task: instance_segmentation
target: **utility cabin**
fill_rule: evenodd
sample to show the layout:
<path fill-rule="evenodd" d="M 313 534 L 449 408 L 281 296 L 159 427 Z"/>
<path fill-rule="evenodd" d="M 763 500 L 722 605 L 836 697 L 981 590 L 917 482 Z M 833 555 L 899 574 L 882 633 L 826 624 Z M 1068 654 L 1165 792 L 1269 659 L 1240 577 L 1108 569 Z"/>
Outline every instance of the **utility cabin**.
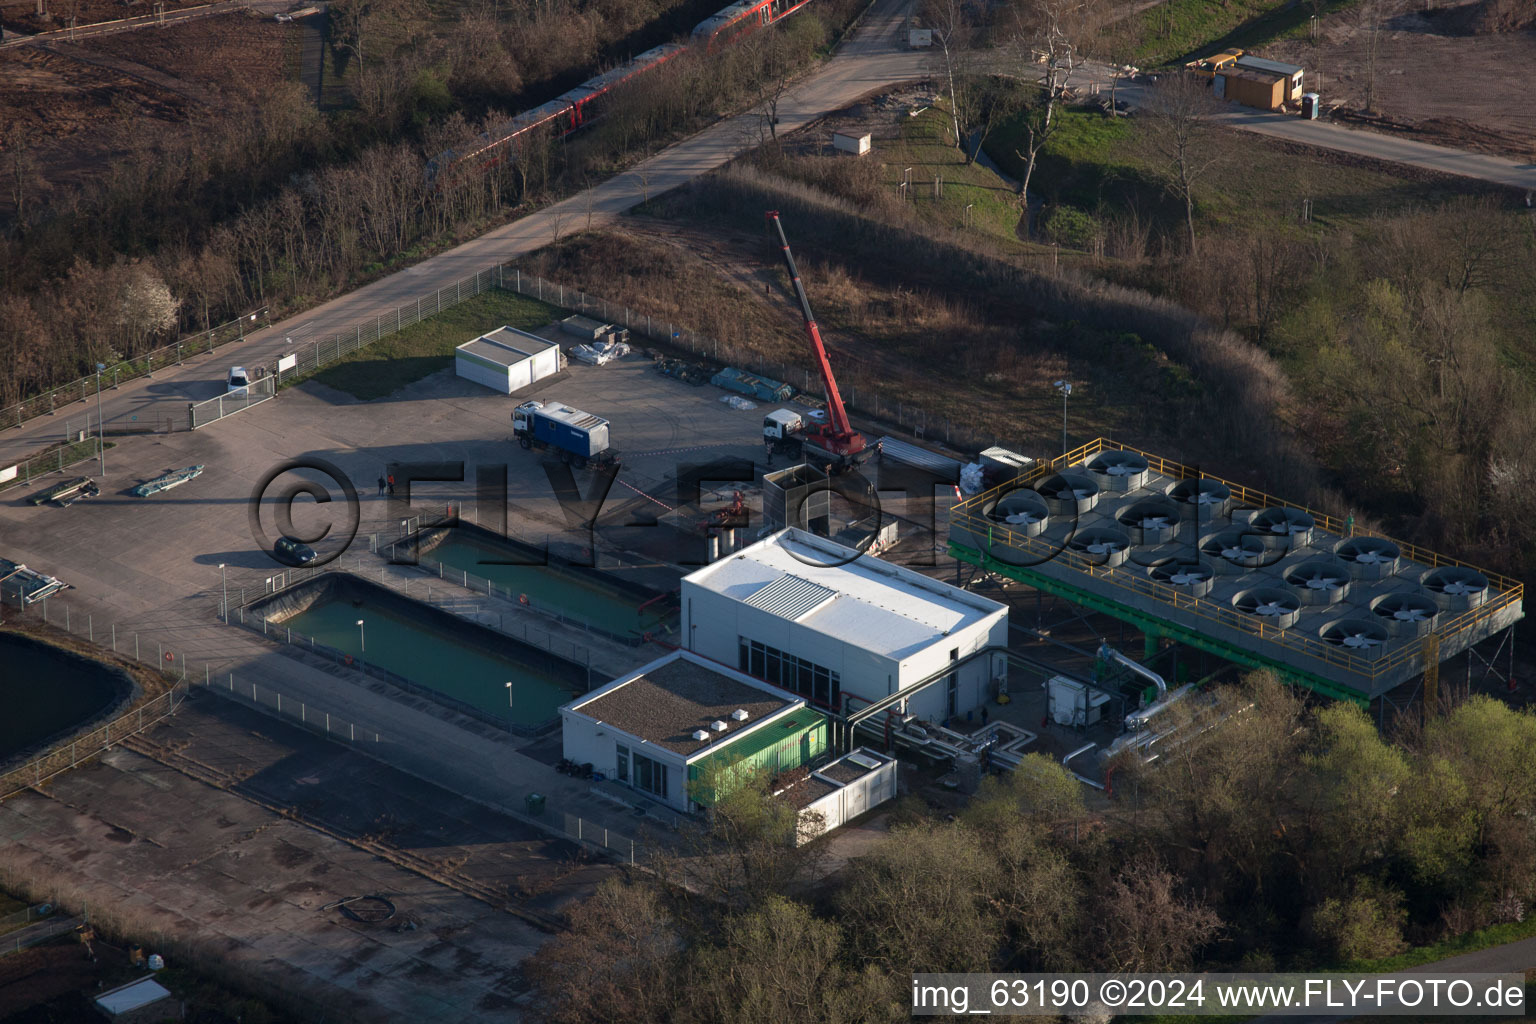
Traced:
<path fill-rule="evenodd" d="M 504 327 L 458 346 L 455 351 L 455 374 L 504 394 L 511 394 L 540 380 L 555 375 L 563 368 L 563 358 L 557 344 L 540 337 L 508 326 Z"/>
<path fill-rule="evenodd" d="M 1217 98 L 1233 101 L 1245 106 L 1268 111 L 1279 111 L 1283 109 L 1286 95 L 1287 78 L 1280 74 L 1229 67 L 1218 72 L 1213 81 L 1212 87 Z"/>
<path fill-rule="evenodd" d="M 1241 55 L 1233 63 L 1236 68 L 1265 75 L 1281 75 L 1285 81 L 1282 89 L 1284 102 L 1297 103 L 1301 101 L 1303 87 L 1304 69 L 1300 66 L 1272 60 L 1251 55 Z"/>

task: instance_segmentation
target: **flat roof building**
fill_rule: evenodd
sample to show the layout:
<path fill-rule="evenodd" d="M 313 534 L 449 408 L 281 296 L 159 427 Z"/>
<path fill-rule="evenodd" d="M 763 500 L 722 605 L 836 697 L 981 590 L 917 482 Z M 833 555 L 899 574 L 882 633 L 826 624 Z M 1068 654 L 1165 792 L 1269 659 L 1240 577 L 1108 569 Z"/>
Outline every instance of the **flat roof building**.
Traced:
<path fill-rule="evenodd" d="M 1283 77 L 1287 81 L 1284 90 L 1285 101 L 1295 102 L 1299 101 L 1303 87 L 1304 69 L 1300 66 L 1250 55 L 1238 56 L 1234 63 L 1238 68 L 1263 74 Z"/>
<path fill-rule="evenodd" d="M 455 351 L 455 369 L 458 376 L 508 394 L 515 392 L 539 380 L 553 375 L 561 369 L 561 353 L 556 343 L 509 326 L 503 327 L 458 346 Z"/>
<path fill-rule="evenodd" d="M 682 579 L 682 634 L 686 648 L 798 694 L 812 704 L 844 713 L 926 682 L 939 682 L 912 696 L 903 710 L 937 722 L 980 708 L 1007 670 L 1001 652 L 1007 642 L 1007 608 L 1002 604 L 794 528 L 782 530 Z M 999 653 L 976 657 L 989 648 Z"/>
<path fill-rule="evenodd" d="M 775 775 L 810 763 L 826 753 L 829 737 L 827 716 L 807 708 L 805 700 L 693 653 L 679 649 L 561 707 L 563 756 L 579 763 L 590 763 L 607 777 L 640 790 L 680 811 L 691 811 L 713 802 L 720 772 L 741 764 Z"/>

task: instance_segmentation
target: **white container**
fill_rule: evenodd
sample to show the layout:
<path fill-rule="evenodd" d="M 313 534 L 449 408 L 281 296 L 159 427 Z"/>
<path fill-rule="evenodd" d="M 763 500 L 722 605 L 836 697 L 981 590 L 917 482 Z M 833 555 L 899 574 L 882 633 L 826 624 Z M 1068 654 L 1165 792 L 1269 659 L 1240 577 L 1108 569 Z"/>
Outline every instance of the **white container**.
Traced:
<path fill-rule="evenodd" d="M 835 150 L 861 156 L 871 152 L 871 136 L 867 134 L 856 136 L 838 132 L 834 132 L 832 138 L 833 146 Z"/>

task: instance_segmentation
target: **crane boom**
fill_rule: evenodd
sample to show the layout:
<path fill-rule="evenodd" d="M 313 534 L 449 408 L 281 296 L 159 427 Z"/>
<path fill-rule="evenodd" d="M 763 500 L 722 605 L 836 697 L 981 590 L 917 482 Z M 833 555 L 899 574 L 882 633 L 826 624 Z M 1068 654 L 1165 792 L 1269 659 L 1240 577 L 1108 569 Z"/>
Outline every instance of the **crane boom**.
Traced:
<path fill-rule="evenodd" d="M 866 443 L 864 437 L 852 428 L 832 371 L 824 344 L 777 211 L 767 211 L 765 216 L 777 232 L 781 253 L 801 308 L 806 330 L 826 394 L 829 422 L 815 438 L 833 454 L 850 457 L 864 450 Z"/>

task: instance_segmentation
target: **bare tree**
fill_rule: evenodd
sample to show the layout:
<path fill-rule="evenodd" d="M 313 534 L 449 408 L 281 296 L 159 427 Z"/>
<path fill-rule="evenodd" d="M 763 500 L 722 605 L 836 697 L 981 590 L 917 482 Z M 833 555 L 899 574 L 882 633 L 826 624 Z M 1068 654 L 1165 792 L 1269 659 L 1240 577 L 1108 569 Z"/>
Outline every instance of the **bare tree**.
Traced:
<path fill-rule="evenodd" d="M 1079 68 L 1083 59 L 1079 51 L 1080 43 L 1091 36 L 1097 14 L 1097 0 L 1020 0 L 1013 13 L 1015 28 L 1012 41 L 1026 65 L 1026 76 L 1036 63 L 1044 66 L 1039 75 L 1041 95 L 1024 117 L 1025 145 L 1017 154 L 1025 165 L 1020 190 L 1027 204 L 1029 186 L 1041 151 L 1057 129 L 1056 112 L 1064 100 L 1073 75 Z"/>
<path fill-rule="evenodd" d="M 1401 9 L 1402 0 L 1363 0 L 1356 9 L 1356 23 L 1362 40 L 1363 50 L 1360 65 L 1364 80 L 1364 107 L 1367 112 L 1374 112 L 1376 108 L 1376 85 L 1381 45 L 1386 29 L 1386 22 Z"/>
<path fill-rule="evenodd" d="M 1203 82 L 1193 75 L 1174 75 L 1163 79 L 1151 92 L 1143 112 L 1142 142 L 1167 191 L 1184 203 L 1188 250 L 1192 256 L 1197 250 L 1197 239 L 1193 213 L 1196 192 L 1208 173 L 1220 163 L 1224 148 L 1218 141 L 1210 119 L 1220 106 Z"/>
<path fill-rule="evenodd" d="M 958 89 L 965 84 L 962 78 L 957 86 L 957 74 L 964 59 L 970 40 L 971 29 L 961 0 L 930 0 L 925 7 L 926 20 L 930 23 L 932 36 L 939 44 L 948 86 L 953 137 L 955 146 L 964 148 L 960 114 L 962 103 Z"/>

